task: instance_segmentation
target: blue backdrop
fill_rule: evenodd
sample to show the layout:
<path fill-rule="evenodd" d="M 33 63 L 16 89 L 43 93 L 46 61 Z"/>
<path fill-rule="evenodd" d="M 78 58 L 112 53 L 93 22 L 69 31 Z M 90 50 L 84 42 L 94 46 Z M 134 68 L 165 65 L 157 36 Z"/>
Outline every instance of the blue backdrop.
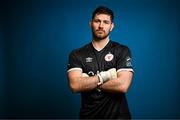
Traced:
<path fill-rule="evenodd" d="M 69 52 L 91 41 L 91 30 L 89 26 L 89 22 L 91 18 L 92 11 L 99 5 L 104 5 L 109 7 L 114 11 L 115 17 L 115 27 L 111 35 L 111 39 L 126 45 L 131 49 L 133 57 L 133 64 L 135 73 L 132 84 L 127 94 L 129 105 L 133 118 L 180 118 L 180 81 L 179 73 L 180 62 L 179 40 L 180 28 L 180 2 L 176 0 L 100 0 L 96 1 L 82 0 L 1 0 L 0 7 L 1 12 L 0 29 L 0 118 L 78 118 L 80 103 L 80 94 L 72 94 L 68 86 L 68 81 L 66 77 L 66 66 Z"/>

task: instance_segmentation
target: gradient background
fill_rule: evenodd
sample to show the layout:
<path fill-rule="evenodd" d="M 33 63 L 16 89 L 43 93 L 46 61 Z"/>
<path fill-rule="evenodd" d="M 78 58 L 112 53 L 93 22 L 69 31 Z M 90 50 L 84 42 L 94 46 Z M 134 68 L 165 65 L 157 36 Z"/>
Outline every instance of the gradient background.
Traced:
<path fill-rule="evenodd" d="M 0 12 L 1 16 L 0 21 L 0 118 L 78 118 L 80 103 L 80 95 L 71 93 L 68 86 L 68 82 L 66 76 L 66 66 L 69 52 L 91 41 L 91 30 L 89 26 L 89 22 L 91 18 L 92 11 L 99 5 L 104 5 L 109 7 L 114 11 L 115 17 L 115 27 L 111 35 L 111 39 L 126 45 L 131 49 L 133 56 L 133 64 L 135 73 L 132 84 L 127 94 L 129 105 L 133 118 L 180 118 L 180 78 L 179 74 L 180 60 L 179 42 L 180 34 L 180 4 L 179 0 L 90 0 L 5 0 L 1 0 L 0 7 Z"/>

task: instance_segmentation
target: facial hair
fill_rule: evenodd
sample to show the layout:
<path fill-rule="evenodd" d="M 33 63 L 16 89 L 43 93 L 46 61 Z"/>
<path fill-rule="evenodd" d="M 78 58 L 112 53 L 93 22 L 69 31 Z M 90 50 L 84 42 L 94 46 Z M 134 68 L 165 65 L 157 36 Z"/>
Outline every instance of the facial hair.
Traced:
<path fill-rule="evenodd" d="M 107 33 L 106 34 L 104 30 L 99 30 L 99 29 L 95 31 L 92 30 L 92 32 L 94 40 L 99 41 L 104 39 L 108 37 L 110 32 L 110 31 Z M 104 32 L 103 35 L 99 35 L 95 33 L 99 31 Z"/>

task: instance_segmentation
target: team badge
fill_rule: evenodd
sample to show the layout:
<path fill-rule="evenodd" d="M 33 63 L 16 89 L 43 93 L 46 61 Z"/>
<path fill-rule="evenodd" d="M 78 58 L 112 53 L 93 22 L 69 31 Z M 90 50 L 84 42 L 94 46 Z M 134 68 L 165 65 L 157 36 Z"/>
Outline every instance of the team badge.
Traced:
<path fill-rule="evenodd" d="M 107 61 L 108 62 L 113 60 L 114 56 L 114 55 L 109 52 L 105 57 L 105 61 Z"/>

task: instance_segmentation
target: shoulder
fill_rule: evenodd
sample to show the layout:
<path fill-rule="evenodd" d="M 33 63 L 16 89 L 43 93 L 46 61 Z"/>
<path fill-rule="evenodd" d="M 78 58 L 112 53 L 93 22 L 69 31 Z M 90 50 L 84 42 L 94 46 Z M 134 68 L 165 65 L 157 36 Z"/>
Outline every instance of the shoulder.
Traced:
<path fill-rule="evenodd" d="M 122 51 L 129 51 L 129 50 L 128 46 L 127 46 L 123 44 L 117 43 L 119 42 L 111 41 L 111 47 L 115 49 L 115 50 Z"/>
<path fill-rule="evenodd" d="M 79 55 L 86 54 L 86 52 L 90 47 L 91 46 L 90 43 L 87 44 L 79 48 L 77 48 L 71 51 L 70 55 L 77 55 L 75 56 Z"/>

